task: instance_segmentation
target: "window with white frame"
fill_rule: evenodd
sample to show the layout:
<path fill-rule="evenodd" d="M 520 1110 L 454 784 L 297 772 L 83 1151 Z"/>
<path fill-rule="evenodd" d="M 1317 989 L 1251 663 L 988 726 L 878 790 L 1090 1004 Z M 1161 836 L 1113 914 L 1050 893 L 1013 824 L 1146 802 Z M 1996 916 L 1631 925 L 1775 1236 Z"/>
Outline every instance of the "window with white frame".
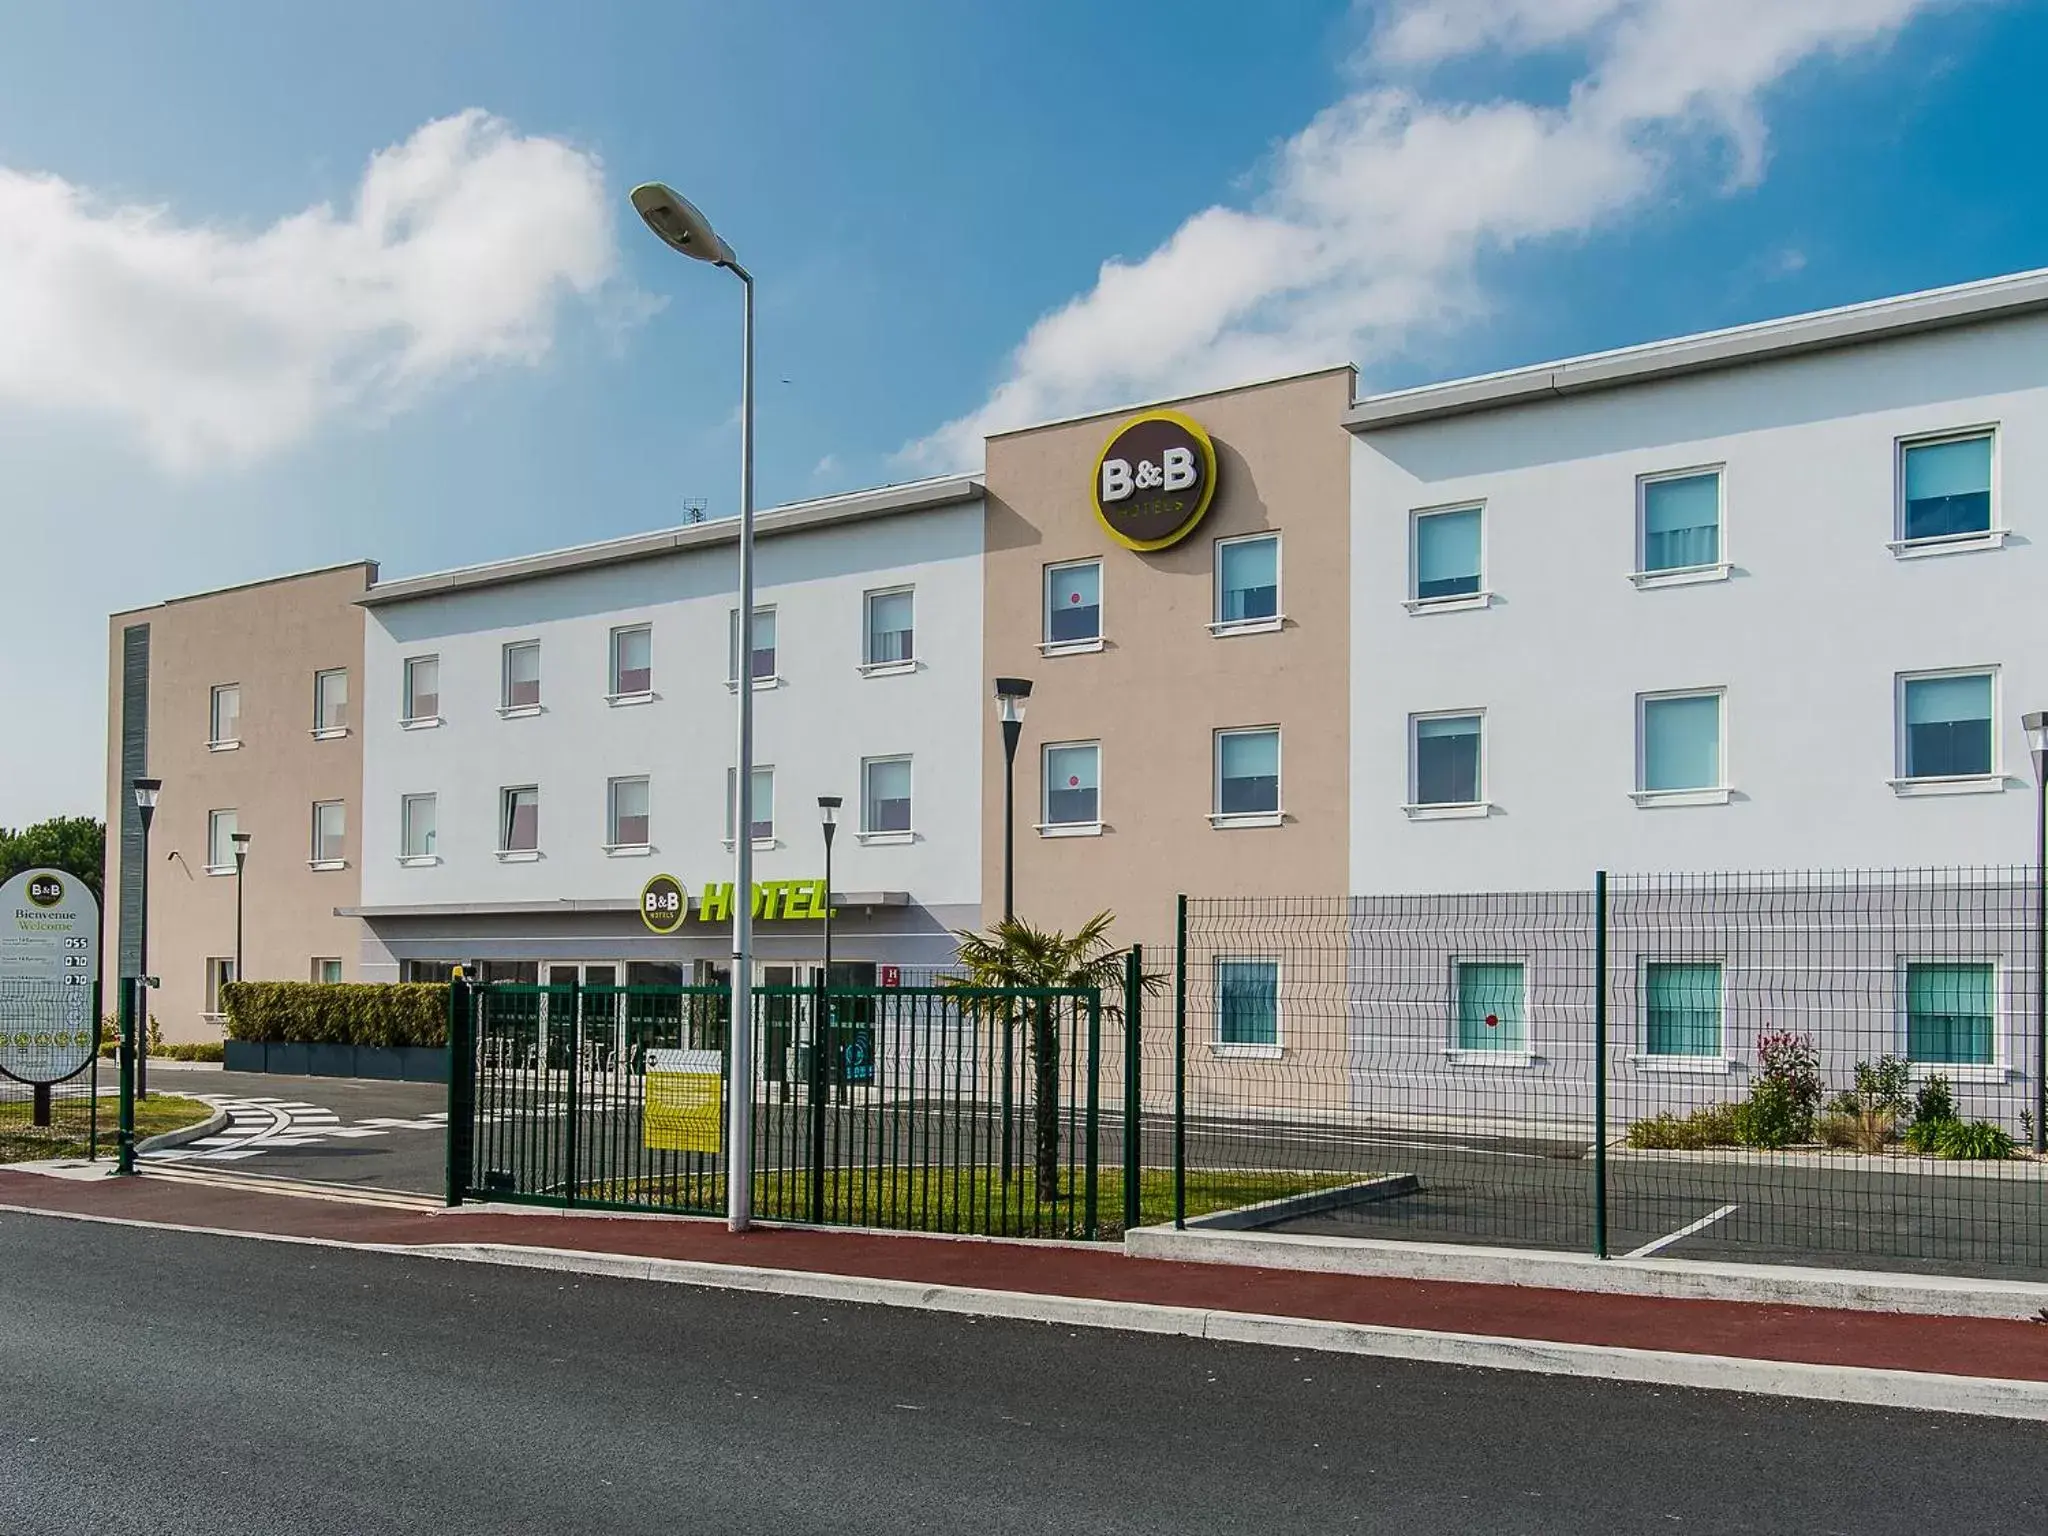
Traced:
<path fill-rule="evenodd" d="M 1226 823 L 1238 818 L 1276 819 L 1280 813 L 1280 733 L 1277 727 L 1217 731 L 1215 738 L 1214 791 L 1214 818 Z"/>
<path fill-rule="evenodd" d="M 1640 530 L 1639 572 L 1650 574 L 1714 567 L 1721 563 L 1722 477 L 1718 469 L 1646 477 L 1639 482 Z"/>
<path fill-rule="evenodd" d="M 221 746 L 239 743 L 239 718 L 240 692 L 239 685 L 219 685 L 212 688 L 210 699 L 209 746 Z"/>
<path fill-rule="evenodd" d="M 403 720 L 409 722 L 436 721 L 439 717 L 439 657 L 430 655 L 408 658 L 405 663 L 404 677 Z"/>
<path fill-rule="evenodd" d="M 401 857 L 409 859 L 431 859 L 437 855 L 437 796 L 433 793 L 404 795 L 401 802 Z"/>
<path fill-rule="evenodd" d="M 750 816 L 751 836 L 756 843 L 773 841 L 774 835 L 774 770 L 772 766 L 756 766 L 752 771 Z M 727 774 L 726 839 L 728 843 L 735 841 L 734 827 L 735 823 L 737 772 L 729 767 Z"/>
<path fill-rule="evenodd" d="M 1455 1007 L 1454 1046 L 1460 1052 L 1527 1054 L 1525 965 L 1520 961 L 1482 960 L 1454 962 Z"/>
<path fill-rule="evenodd" d="M 915 657 L 914 594 L 910 587 L 866 593 L 864 600 L 865 616 L 863 654 L 863 666 L 872 669 L 911 664 Z"/>
<path fill-rule="evenodd" d="M 749 676 L 756 685 L 777 678 L 777 627 L 776 608 L 760 607 L 753 611 L 748 656 Z M 735 685 L 741 674 L 741 650 L 739 617 L 737 609 L 729 611 L 729 681 Z"/>
<path fill-rule="evenodd" d="M 609 695 L 615 699 L 641 696 L 651 692 L 651 627 L 646 625 L 619 627 L 611 631 L 609 681 Z"/>
<path fill-rule="evenodd" d="M 1899 460 L 1899 540 L 1906 543 L 1961 538 L 1990 532 L 1994 526 L 1992 500 L 1994 435 L 1987 431 L 1938 439 L 1901 442 Z"/>
<path fill-rule="evenodd" d="M 1215 959 L 1216 1045 L 1225 1052 L 1233 1048 L 1254 1052 L 1277 1051 L 1280 1045 L 1279 989 L 1280 961 L 1270 957 L 1223 957 Z"/>
<path fill-rule="evenodd" d="M 233 809 L 219 809 L 209 811 L 206 868 L 209 873 L 232 873 L 234 868 L 234 854 L 233 835 L 238 829 L 238 812 Z"/>
<path fill-rule="evenodd" d="M 1268 626 L 1279 622 L 1280 537 L 1275 533 L 1217 541 L 1216 547 L 1214 628 L 1221 632 L 1241 627 Z"/>
<path fill-rule="evenodd" d="M 1483 716 L 1477 712 L 1411 716 L 1413 804 L 1416 808 L 1483 805 L 1482 770 Z"/>
<path fill-rule="evenodd" d="M 314 957 L 311 962 L 311 980 L 318 984 L 337 984 L 343 981 L 343 961 L 338 957 Z"/>
<path fill-rule="evenodd" d="M 538 851 L 538 820 L 539 792 L 537 786 L 518 786 L 501 789 L 499 851 L 511 853 L 530 853 Z"/>
<path fill-rule="evenodd" d="M 1101 604 L 1102 567 L 1099 559 L 1048 566 L 1045 571 L 1044 649 L 1092 647 L 1102 639 Z"/>
<path fill-rule="evenodd" d="M 1931 1066 L 1992 1066 L 1997 1061 L 1997 968 L 1994 963 L 1977 961 L 1906 962 L 1904 972 L 1906 1052 L 1909 1062 Z"/>
<path fill-rule="evenodd" d="M 649 780 L 646 776 L 611 778 L 608 788 L 607 846 L 614 848 L 645 847 L 650 843 Z"/>
<path fill-rule="evenodd" d="M 1907 780 L 1960 778 L 1992 775 L 1995 770 L 1995 676 L 1990 670 L 1902 676 L 1899 694 L 1900 777 Z"/>
<path fill-rule="evenodd" d="M 1482 509 L 1477 506 L 1415 513 L 1412 520 L 1413 536 L 1411 600 L 1422 604 L 1478 595 L 1482 589 Z"/>
<path fill-rule="evenodd" d="M 1099 742 L 1048 744 L 1043 748 L 1042 769 L 1043 796 L 1042 811 L 1043 824 L 1050 829 L 1099 826 Z"/>
<path fill-rule="evenodd" d="M 228 956 L 207 957 L 204 963 L 204 1014 L 210 1018 L 218 1019 L 224 1016 L 222 988 L 236 979 L 234 958 Z"/>
<path fill-rule="evenodd" d="M 863 783 L 861 832 L 866 835 L 908 833 L 912 830 L 912 759 L 908 756 L 865 759 L 862 766 Z"/>
<path fill-rule="evenodd" d="M 1724 698 L 1719 690 L 1645 695 L 1638 697 L 1638 795 L 1652 795 L 1718 791 L 1725 786 L 1722 732 Z"/>
<path fill-rule="evenodd" d="M 313 730 L 317 736 L 345 735 L 348 727 L 348 674 L 346 669 L 332 669 L 316 673 Z"/>
<path fill-rule="evenodd" d="M 508 643 L 503 649 L 502 709 L 506 711 L 523 711 L 537 709 L 540 704 L 540 644 L 536 641 Z"/>
<path fill-rule="evenodd" d="M 1723 968 L 1719 962 L 1683 961 L 1646 961 L 1643 967 L 1644 1053 L 1656 1057 L 1720 1059 L 1723 1055 Z"/>
<path fill-rule="evenodd" d="M 346 820 L 345 804 L 341 801 L 316 802 L 312 808 L 312 833 L 310 862 L 316 866 L 339 867 L 344 859 Z"/>

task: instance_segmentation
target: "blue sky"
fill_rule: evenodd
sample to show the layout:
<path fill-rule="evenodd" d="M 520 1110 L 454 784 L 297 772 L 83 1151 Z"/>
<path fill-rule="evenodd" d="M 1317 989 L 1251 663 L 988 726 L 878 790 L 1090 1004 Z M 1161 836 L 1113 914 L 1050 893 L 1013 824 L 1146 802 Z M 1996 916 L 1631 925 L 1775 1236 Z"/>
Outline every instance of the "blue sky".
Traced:
<path fill-rule="evenodd" d="M 1297 0 L 1269 7 L 1205 0 L 964 6 L 941 0 L 732 4 L 357 3 L 350 6 L 0 5 L 0 519 L 12 568 L 0 612 L 0 688 L 17 728 L 0 749 L 0 825 L 101 806 L 106 614 L 162 597 L 368 555 L 393 575 L 672 524 L 690 496 L 725 514 L 735 496 L 737 285 L 668 254 L 631 220 L 625 190 L 665 178 L 705 207 L 760 280 L 760 489 L 765 504 L 971 463 L 981 430 L 1348 358 L 1371 388 L 1406 384 L 2048 264 L 2048 209 L 2033 192 L 2048 125 L 2036 74 L 2048 51 L 2048 6 L 1981 0 Z"/>

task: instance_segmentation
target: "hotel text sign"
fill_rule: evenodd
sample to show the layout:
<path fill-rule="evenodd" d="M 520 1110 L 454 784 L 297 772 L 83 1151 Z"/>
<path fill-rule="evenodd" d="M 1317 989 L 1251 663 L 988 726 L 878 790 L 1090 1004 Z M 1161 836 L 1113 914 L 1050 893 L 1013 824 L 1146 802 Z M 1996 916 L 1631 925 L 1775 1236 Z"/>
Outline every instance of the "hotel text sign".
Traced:
<path fill-rule="evenodd" d="M 1216 486 L 1216 458 L 1212 440 L 1199 424 L 1179 412 L 1160 410 L 1139 415 L 1124 423 L 1104 447 L 1095 467 L 1093 505 L 1106 530 L 1120 543 L 1139 552 L 1166 549 L 1191 533 L 1208 509 Z"/>
<path fill-rule="evenodd" d="M 830 896 L 822 879 L 755 881 L 752 890 L 752 915 L 759 920 L 823 921 Z M 690 905 L 686 889 L 671 875 L 659 874 L 648 881 L 641 892 L 641 917 L 648 928 L 659 934 L 673 934 L 682 927 Z M 701 923 L 729 923 L 733 914 L 733 882 L 710 882 L 699 887 L 694 918 Z"/>

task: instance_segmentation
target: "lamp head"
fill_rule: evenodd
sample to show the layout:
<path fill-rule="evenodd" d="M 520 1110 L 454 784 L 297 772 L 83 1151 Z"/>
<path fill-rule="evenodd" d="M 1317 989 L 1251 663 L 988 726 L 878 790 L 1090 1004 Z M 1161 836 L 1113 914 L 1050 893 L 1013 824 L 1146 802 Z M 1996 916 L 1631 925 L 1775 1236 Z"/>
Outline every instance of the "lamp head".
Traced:
<path fill-rule="evenodd" d="M 838 813 L 843 803 L 842 797 L 834 795 L 818 796 L 818 804 L 825 827 L 836 825 Z"/>
<path fill-rule="evenodd" d="M 2037 782 L 2048 782 L 2048 712 L 2031 712 L 2024 715 L 2022 721 L 2037 775 Z"/>
<path fill-rule="evenodd" d="M 138 778 L 132 781 L 132 787 L 136 804 L 139 810 L 146 812 L 153 811 L 157 804 L 161 786 L 161 780 L 152 778 Z"/>
<path fill-rule="evenodd" d="M 1025 717 L 1026 703 L 1032 692 L 1032 682 L 1027 679 L 1011 677 L 997 677 L 995 681 L 995 695 L 1000 719 L 1005 723 L 1021 723 Z"/>
<path fill-rule="evenodd" d="M 717 234 L 701 211 L 664 183 L 650 182 L 632 188 L 630 199 L 645 223 L 666 244 L 681 254 L 717 265 L 730 265 L 734 259 L 732 250 Z"/>

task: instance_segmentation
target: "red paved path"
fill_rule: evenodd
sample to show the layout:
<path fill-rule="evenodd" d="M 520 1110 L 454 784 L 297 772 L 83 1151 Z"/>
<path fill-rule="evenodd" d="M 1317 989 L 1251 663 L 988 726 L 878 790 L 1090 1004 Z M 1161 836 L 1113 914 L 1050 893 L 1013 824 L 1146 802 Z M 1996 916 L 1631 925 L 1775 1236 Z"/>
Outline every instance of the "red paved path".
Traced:
<path fill-rule="evenodd" d="M 416 1211 L 145 1178 L 80 1182 L 0 1170 L 0 1204 L 234 1231 L 401 1245 L 481 1242 L 697 1261 L 1540 1340 L 2048 1382 L 2048 1324 L 1583 1293 L 1548 1289 L 1349 1276 L 1127 1258 L 1118 1250 L 785 1228 L 733 1236 L 717 1221 L 625 1219 L 550 1214 Z"/>

